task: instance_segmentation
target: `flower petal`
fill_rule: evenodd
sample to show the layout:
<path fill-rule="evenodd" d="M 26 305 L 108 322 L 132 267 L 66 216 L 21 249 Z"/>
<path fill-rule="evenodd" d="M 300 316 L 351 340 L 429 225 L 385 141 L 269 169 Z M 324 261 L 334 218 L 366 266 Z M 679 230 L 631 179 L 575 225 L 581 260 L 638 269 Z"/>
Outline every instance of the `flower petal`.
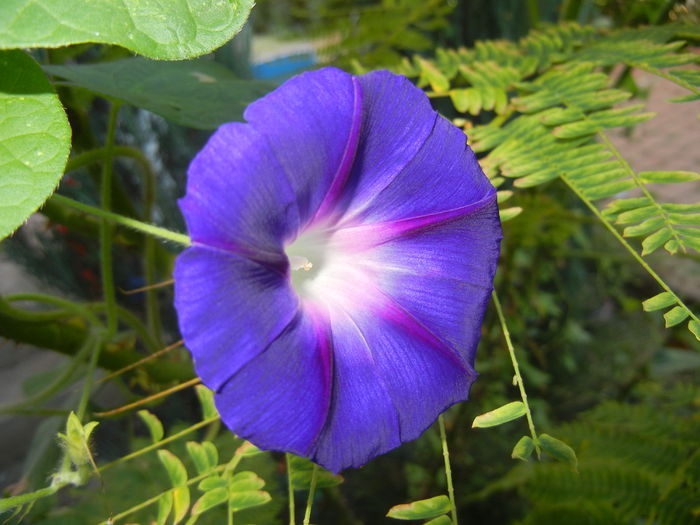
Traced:
<path fill-rule="evenodd" d="M 289 80 L 268 95 L 250 105 L 244 113 L 244 118 L 266 137 L 272 150 L 283 168 L 296 195 L 302 223 L 306 222 L 314 216 L 328 193 L 336 193 L 342 186 L 349 172 L 354 158 L 359 136 L 361 117 L 361 92 L 359 82 L 350 75 L 336 68 L 325 68 L 317 71 L 304 73 Z"/>
<path fill-rule="evenodd" d="M 264 350 L 271 341 L 281 333 L 294 317 L 298 309 L 298 299 L 289 285 L 286 275 L 232 253 L 212 248 L 195 246 L 188 249 L 178 256 L 175 267 L 175 305 L 178 315 L 179 324 L 185 344 L 192 354 L 197 374 L 209 388 L 216 390 L 250 360 Z"/>
<path fill-rule="evenodd" d="M 386 71 L 377 71 L 358 77 L 362 90 L 362 123 L 358 148 L 350 176 L 340 197 L 338 208 L 351 210 L 362 209 L 369 202 L 397 176 L 419 151 L 430 134 L 438 115 L 432 108 L 426 95 L 406 78 Z"/>
<path fill-rule="evenodd" d="M 330 402 L 331 380 L 331 368 L 330 343 L 325 323 L 308 312 L 301 312 L 276 340 L 270 343 L 267 349 L 241 369 L 219 390 L 215 397 L 216 406 L 225 424 L 236 434 L 263 449 L 286 451 L 305 456 L 310 454 L 326 419 Z"/>
<path fill-rule="evenodd" d="M 258 259 L 284 261 L 283 242 L 297 235 L 299 220 L 295 194 L 275 157 L 263 137 L 250 124 L 232 123 L 220 127 L 191 163 L 188 172 L 187 194 L 179 202 L 193 242 L 231 251 Z"/>
<path fill-rule="evenodd" d="M 354 209 L 352 217 L 344 217 L 343 223 L 361 223 L 368 224 L 416 217 L 464 207 L 481 200 L 494 191 L 492 186 L 479 166 L 472 150 L 467 146 L 466 137 L 462 131 L 443 118 L 439 116 L 430 135 L 416 155 L 393 179 L 390 183 L 369 201 L 363 209 Z"/>
<path fill-rule="evenodd" d="M 350 436 L 357 435 L 352 464 L 361 464 L 392 447 L 398 437 L 399 443 L 415 439 L 435 421 L 438 415 L 452 404 L 467 399 L 469 390 L 476 376 L 472 367 L 446 346 L 412 316 L 389 298 L 380 293 L 368 295 L 365 306 L 348 313 L 355 327 L 343 330 L 343 338 L 335 342 L 348 349 L 339 351 L 338 356 L 369 352 L 382 388 L 385 388 L 397 413 L 399 425 L 398 436 L 385 436 L 379 443 L 375 435 L 373 440 L 368 432 L 372 427 L 368 423 L 378 416 L 373 431 L 391 431 L 385 403 L 381 404 L 378 415 L 371 403 L 363 402 L 354 406 L 348 400 L 343 411 L 336 413 L 338 431 L 334 438 L 344 447 L 348 447 L 348 437 L 337 436 L 341 429 Z M 329 460 L 324 453 L 324 443 L 319 443 L 317 460 L 323 464 L 327 461 L 332 466 L 341 459 L 349 459 L 347 448 L 333 450 Z M 334 334 L 343 323 L 339 313 L 332 312 Z M 333 404 L 335 410 L 337 400 L 343 398 L 343 391 L 334 391 Z M 380 399 L 380 394 L 375 392 L 372 397 Z"/>
<path fill-rule="evenodd" d="M 368 345 L 358 327 L 344 311 L 336 310 L 330 319 L 333 329 L 333 391 L 331 408 L 324 428 L 312 457 L 315 461 L 332 471 L 337 472 L 347 467 L 358 467 L 364 464 L 371 458 L 401 445 L 398 414 Z"/>
<path fill-rule="evenodd" d="M 364 252 L 358 258 L 360 265 L 372 272 L 377 287 L 386 293 L 421 323 L 430 327 L 431 331 L 449 346 L 455 349 L 472 365 L 480 334 L 480 328 L 492 289 L 499 253 L 500 240 L 502 236 L 497 206 L 494 198 L 474 213 L 404 236 L 398 237 Z"/>

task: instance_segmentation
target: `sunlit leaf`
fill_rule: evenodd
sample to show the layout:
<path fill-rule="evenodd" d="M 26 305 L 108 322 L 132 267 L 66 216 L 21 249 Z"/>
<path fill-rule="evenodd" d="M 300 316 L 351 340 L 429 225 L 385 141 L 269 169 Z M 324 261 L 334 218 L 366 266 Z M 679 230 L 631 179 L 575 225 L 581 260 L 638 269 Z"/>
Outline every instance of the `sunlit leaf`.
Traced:
<path fill-rule="evenodd" d="M 676 306 L 664 314 L 665 324 L 666 327 L 671 327 L 681 323 L 689 316 L 689 312 L 684 308 L 680 306 Z"/>
<path fill-rule="evenodd" d="M 165 492 L 158 500 L 158 508 L 156 521 L 156 525 L 165 525 L 166 522 L 171 512 L 173 504 L 173 496 L 171 492 Z"/>
<path fill-rule="evenodd" d="M 502 406 L 496 409 L 480 415 L 475 418 L 472 424 L 472 428 L 486 428 L 500 425 L 502 424 L 519 418 L 526 414 L 526 408 L 522 401 L 515 401 Z"/>
<path fill-rule="evenodd" d="M 229 482 L 229 491 L 233 493 L 234 492 L 254 491 L 263 488 L 265 485 L 265 481 L 253 472 L 248 471 L 244 471 L 235 474 Z"/>
<path fill-rule="evenodd" d="M 151 438 L 154 443 L 159 441 L 163 438 L 164 432 L 163 426 L 160 420 L 153 414 L 147 410 L 140 410 L 137 414 L 146 425 L 148 427 Z"/>
<path fill-rule="evenodd" d="M 201 385 L 196 385 L 195 390 L 201 406 L 202 410 L 203 419 L 209 419 L 218 416 L 218 412 L 214 404 L 213 397 L 213 392 L 205 386 Z"/>
<path fill-rule="evenodd" d="M 667 292 L 662 292 L 649 299 L 645 300 L 642 304 L 644 310 L 648 312 L 662 309 L 675 303 L 676 301 L 675 297 L 671 293 Z"/>
<path fill-rule="evenodd" d="M 265 491 L 261 491 L 249 491 L 237 492 L 230 495 L 229 504 L 229 508 L 234 511 L 239 511 L 245 509 L 266 504 L 272 499 L 269 493 Z"/>
<path fill-rule="evenodd" d="M 207 472 L 213 468 L 218 464 L 218 452 L 214 444 L 210 442 L 199 443 L 190 441 L 186 443 L 186 447 L 189 454 L 192 459 L 198 474 L 202 474 Z"/>
<path fill-rule="evenodd" d="M 700 173 L 685 171 L 647 171 L 645 172 L 639 172 L 638 175 L 643 182 L 648 183 L 679 183 L 700 180 Z"/>
<path fill-rule="evenodd" d="M 534 443 L 531 437 L 527 436 L 522 436 L 518 441 L 514 447 L 510 456 L 514 459 L 519 459 L 523 461 L 528 461 L 533 452 L 535 448 Z"/>
<path fill-rule="evenodd" d="M 389 510 L 386 516 L 394 519 L 407 520 L 428 519 L 437 517 L 450 511 L 450 501 L 448 497 L 444 495 L 440 495 L 435 497 L 406 504 L 396 505 Z"/>
<path fill-rule="evenodd" d="M 192 515 L 197 515 L 207 511 L 214 507 L 227 502 L 228 498 L 228 490 L 224 487 L 210 489 L 196 501 L 192 508 Z"/>
<path fill-rule="evenodd" d="M 129 0 L 125 1 L 99 0 L 3 0 L 0 4 L 0 48 L 58 47 L 71 44 L 89 42 L 115 44 L 152 58 L 176 60 L 198 56 L 212 51 L 231 39 L 243 27 L 254 4 L 253 0 Z"/>
<path fill-rule="evenodd" d="M 52 87 L 36 62 L 22 51 L 0 51 L 0 240 L 12 233 L 53 193 L 62 175 L 69 152 L 71 131 L 61 103 Z M 0 2 L 0 27 L 3 22 L 2 11 L 6 8 L 7 2 Z"/>

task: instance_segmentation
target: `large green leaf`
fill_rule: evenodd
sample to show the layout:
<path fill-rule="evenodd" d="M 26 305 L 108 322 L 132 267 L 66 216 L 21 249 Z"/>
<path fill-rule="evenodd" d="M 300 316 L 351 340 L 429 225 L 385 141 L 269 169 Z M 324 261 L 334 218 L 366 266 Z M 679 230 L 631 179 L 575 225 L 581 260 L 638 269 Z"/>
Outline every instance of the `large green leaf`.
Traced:
<path fill-rule="evenodd" d="M 20 226 L 53 192 L 61 177 L 70 149 L 70 128 L 60 101 L 39 66 L 26 53 L 19 51 L 0 51 L 0 239 L 4 238 Z"/>
<path fill-rule="evenodd" d="M 254 4 L 252 0 L 89 0 L 1 0 L 0 5 L 0 48 L 55 47 L 78 43 L 93 42 L 119 45 L 146 56 L 154 58 L 175 60 L 203 55 L 219 47 L 229 40 L 242 28 Z"/>
<path fill-rule="evenodd" d="M 203 129 L 213 129 L 225 122 L 241 120 L 243 111 L 249 103 L 272 90 L 276 85 L 265 82 L 240 80 L 226 67 L 209 60 L 200 60 L 180 62 L 160 62 L 138 57 L 91 65 L 57 66 L 46 66 L 45 71 L 68 80 L 68 84 L 79 86 L 100 94 L 116 98 L 158 114 L 181 125 Z"/>

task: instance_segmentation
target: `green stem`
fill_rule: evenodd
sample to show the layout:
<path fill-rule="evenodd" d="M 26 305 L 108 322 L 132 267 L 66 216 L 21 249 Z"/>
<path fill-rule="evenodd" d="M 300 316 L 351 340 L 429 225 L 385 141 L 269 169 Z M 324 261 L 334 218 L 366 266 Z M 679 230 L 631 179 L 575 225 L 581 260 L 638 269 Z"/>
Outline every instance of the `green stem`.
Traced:
<path fill-rule="evenodd" d="M 136 230 L 148 235 L 178 244 L 187 247 L 191 245 L 191 240 L 187 235 L 149 224 L 127 217 L 100 209 L 80 202 L 58 194 L 54 194 L 51 199 L 63 205 L 74 208 L 88 214 L 94 215 L 111 221 L 114 223 Z"/>
<path fill-rule="evenodd" d="M 538 0 L 527 0 L 528 21 L 531 29 L 536 29 L 539 25 L 540 18 L 539 13 L 539 9 Z"/>
<path fill-rule="evenodd" d="M 152 353 L 157 351 L 162 348 L 150 334 L 148 330 L 137 316 L 127 309 L 118 305 L 117 306 L 117 314 L 121 322 L 132 328 L 136 335 L 140 337 L 145 347 Z M 90 309 L 99 311 L 105 309 L 105 304 L 101 302 L 89 305 Z"/>
<path fill-rule="evenodd" d="M 92 339 L 88 336 L 78 352 L 72 358 L 71 362 L 62 374 L 52 383 L 40 392 L 31 397 L 13 405 L 0 407 L 0 414 L 7 413 L 12 413 L 34 405 L 38 405 L 58 392 L 67 384 L 69 383 L 78 367 L 80 366 L 90 350 L 92 345 Z"/>
<path fill-rule="evenodd" d="M 700 90 L 691 84 L 684 80 L 655 67 L 643 63 L 631 62 L 629 65 L 665 79 L 678 85 L 688 90 L 697 95 L 700 94 Z"/>
<path fill-rule="evenodd" d="M 640 178 L 620 152 L 609 139 L 603 131 L 598 131 L 597 135 L 604 143 L 622 165 L 627 174 L 631 177 L 651 204 L 655 206 L 663 218 L 666 226 L 671 232 L 674 238 L 684 252 L 687 252 L 685 245 L 679 236 L 669 218 L 668 214 L 650 193 L 645 184 Z"/>
<path fill-rule="evenodd" d="M 15 507 L 35 502 L 39 499 L 53 495 L 62 487 L 60 484 L 48 487 L 32 492 L 12 497 L 0 499 L 0 513 L 5 512 Z"/>
<path fill-rule="evenodd" d="M 595 205 L 583 195 L 583 194 L 572 182 L 567 175 L 561 174 L 560 177 L 570 188 L 586 205 L 602 223 L 657 283 L 667 292 L 672 295 L 677 304 L 686 310 L 691 318 L 700 323 L 700 320 L 651 267 L 647 263 L 607 219 L 602 214 Z"/>
<path fill-rule="evenodd" d="M 88 308 L 69 300 L 45 294 L 37 293 L 20 293 L 16 294 L 8 295 L 3 298 L 7 303 L 22 301 L 36 302 L 48 304 L 74 312 L 76 314 L 85 318 L 85 320 L 97 326 L 101 325 L 100 321 Z"/>
<path fill-rule="evenodd" d="M 285 454 L 286 459 L 287 473 L 287 483 L 289 506 L 289 525 L 295 525 L 295 509 L 294 490 L 292 480 L 292 474 L 291 455 L 288 453 Z"/>
<path fill-rule="evenodd" d="M 141 455 L 157 449 L 165 445 L 197 430 L 216 421 L 220 418 L 216 415 L 215 417 L 209 418 L 189 427 L 186 429 L 160 441 L 129 454 L 121 457 L 107 464 L 100 466 L 98 470 L 101 472 L 118 464 L 128 461 Z"/>
<path fill-rule="evenodd" d="M 99 525 L 113 525 L 117 521 L 122 519 L 135 512 L 158 502 L 159 499 L 165 494 L 173 492 L 176 488 L 172 488 L 166 491 L 144 501 L 116 515 L 109 517 L 111 519 L 100 522 Z M 192 485 L 216 473 L 223 471 L 226 467 L 226 465 L 220 465 L 205 473 L 188 480 L 186 484 L 188 486 Z"/>
<path fill-rule="evenodd" d="M 310 485 L 306 506 L 303 522 L 303 525 L 309 525 L 314 496 L 316 487 L 317 479 L 318 466 L 314 463 L 313 467 Z"/>
<path fill-rule="evenodd" d="M 447 443 L 446 433 L 443 415 L 441 414 L 438 419 L 439 428 L 445 467 L 445 471 L 452 518 L 452 524 L 458 525 L 457 510 L 452 477 L 450 460 L 449 455 L 449 451 Z"/>
<path fill-rule="evenodd" d="M 73 171 L 94 163 L 102 162 L 108 155 L 108 151 L 107 146 L 90 150 L 70 158 L 66 165 L 65 172 Z M 146 176 L 153 171 L 149 161 L 142 151 L 136 148 L 125 146 L 114 145 L 112 149 L 112 158 L 117 157 L 128 157 L 134 159 L 141 167 Z"/>
<path fill-rule="evenodd" d="M 500 302 L 495 289 L 492 293 L 492 297 L 499 321 L 506 343 L 511 360 L 522 401 L 525 407 L 526 417 L 533 442 L 534 442 L 538 457 L 540 456 L 540 448 L 526 392 L 515 353 Z"/>
<path fill-rule="evenodd" d="M 95 368 L 96 368 L 100 353 L 103 346 L 103 339 L 102 334 L 89 333 L 87 345 L 90 349 L 91 354 L 86 373 L 84 382 L 83 389 L 76 414 L 79 420 L 83 419 L 91 393 Z"/>
<path fill-rule="evenodd" d="M 114 283 L 112 256 L 112 240 L 113 224 L 104 217 L 100 224 L 100 256 L 103 297 L 106 305 L 107 337 L 110 338 L 115 334 L 117 327 L 116 298 Z M 119 103 L 112 103 L 110 110 L 105 145 L 105 156 L 102 169 L 100 205 L 103 210 L 109 212 L 111 205 L 111 194 L 113 170 L 113 151 L 119 107 Z"/>

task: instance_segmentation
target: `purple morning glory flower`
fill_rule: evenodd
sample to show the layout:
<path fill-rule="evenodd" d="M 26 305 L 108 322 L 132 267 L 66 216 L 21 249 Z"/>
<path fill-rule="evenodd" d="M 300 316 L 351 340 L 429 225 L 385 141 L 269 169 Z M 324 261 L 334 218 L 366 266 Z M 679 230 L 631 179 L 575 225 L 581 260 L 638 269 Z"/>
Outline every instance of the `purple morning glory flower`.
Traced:
<path fill-rule="evenodd" d="M 362 465 L 370 459 L 419 436 L 448 406 L 466 399 L 476 374 L 472 366 L 484 312 L 491 292 L 501 236 L 495 192 L 466 143 L 464 133 L 433 111 L 425 94 L 406 79 L 383 70 L 355 77 L 332 67 L 294 77 L 246 109 L 245 122 L 221 125 L 189 167 L 187 193 L 180 203 L 193 244 L 178 257 L 175 270 L 176 304 L 181 331 L 202 382 L 213 390 L 222 420 L 232 431 L 261 448 L 291 452 L 308 458 L 333 471 Z"/>

